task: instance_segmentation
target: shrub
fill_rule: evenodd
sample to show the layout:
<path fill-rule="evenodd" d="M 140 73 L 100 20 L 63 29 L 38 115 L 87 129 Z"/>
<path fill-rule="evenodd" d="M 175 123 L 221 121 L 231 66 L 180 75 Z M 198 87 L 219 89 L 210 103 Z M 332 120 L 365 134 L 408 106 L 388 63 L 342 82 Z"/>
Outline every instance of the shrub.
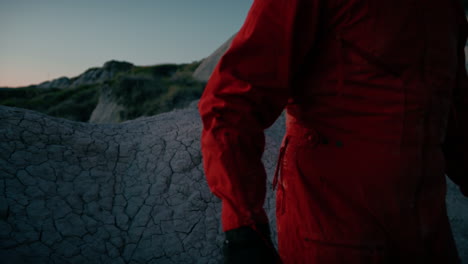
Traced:
<path fill-rule="evenodd" d="M 92 112 L 95 108 L 97 104 L 99 96 L 99 91 L 98 87 L 94 86 L 85 86 L 75 89 L 75 93 L 71 93 L 68 97 L 46 110 L 45 113 L 54 116 L 65 118 L 72 120 L 77 121 L 87 122 Z"/>
<path fill-rule="evenodd" d="M 20 88 L 0 89 L 0 104 L 2 105 L 23 108 L 37 111 L 54 116 L 79 121 L 87 121 L 92 112 L 97 104 L 99 93 L 98 86 L 92 85 L 87 85 L 72 89 L 65 89 L 49 88 L 47 89 L 31 87 L 25 88 Z"/>

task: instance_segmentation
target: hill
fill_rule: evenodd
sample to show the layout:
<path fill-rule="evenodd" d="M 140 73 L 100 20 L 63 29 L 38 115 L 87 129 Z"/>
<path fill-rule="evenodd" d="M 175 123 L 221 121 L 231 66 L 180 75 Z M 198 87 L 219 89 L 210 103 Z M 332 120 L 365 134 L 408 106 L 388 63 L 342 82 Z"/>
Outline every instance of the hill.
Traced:
<path fill-rule="evenodd" d="M 190 101 L 199 98 L 203 90 L 204 83 L 196 80 L 191 76 L 200 63 L 196 62 L 188 64 L 169 64 L 149 66 L 136 66 L 128 62 L 108 61 L 100 68 L 93 68 L 89 69 L 79 76 L 72 78 L 63 77 L 36 85 L 20 88 L 0 88 L 0 105 L 23 108 L 38 111 L 52 116 L 64 118 L 76 121 L 106 122 L 108 123 L 119 122 L 141 116 L 152 115 L 168 111 L 172 109 L 187 106 Z"/>

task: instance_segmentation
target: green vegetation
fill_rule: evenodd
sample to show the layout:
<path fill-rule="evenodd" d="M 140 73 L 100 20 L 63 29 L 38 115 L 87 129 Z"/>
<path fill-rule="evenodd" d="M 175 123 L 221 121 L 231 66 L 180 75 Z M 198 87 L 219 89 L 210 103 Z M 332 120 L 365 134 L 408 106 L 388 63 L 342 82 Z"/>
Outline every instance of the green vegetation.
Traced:
<path fill-rule="evenodd" d="M 44 89 L 32 87 L 8 89 L 0 89 L 0 105 L 10 106 L 35 110 L 53 116 L 70 119 L 76 121 L 88 121 L 89 117 L 96 105 L 99 97 L 99 90 L 97 85 L 86 85 L 73 89 L 60 89 L 54 88 Z"/>
<path fill-rule="evenodd" d="M 201 62 L 196 62 L 188 64 L 168 64 L 152 66 L 135 66 L 126 71 L 118 73 L 113 79 L 105 82 L 68 89 L 27 87 L 23 88 L 0 88 L 0 105 L 10 106 L 35 110 L 53 116 L 70 119 L 70 120 L 87 122 L 96 106 L 102 89 L 110 89 L 110 93 L 116 102 L 124 106 L 125 110 L 120 113 L 123 121 L 143 116 L 147 116 L 169 111 L 175 108 L 181 108 L 187 106 L 190 102 L 199 98 L 203 92 L 204 84 L 192 78 L 192 74 Z"/>
<path fill-rule="evenodd" d="M 198 99 L 201 95 L 205 85 L 201 82 L 195 80 L 192 76 L 193 71 L 197 68 L 200 62 L 189 64 L 176 65 L 169 64 L 150 67 L 136 67 L 131 71 L 131 75 L 126 75 L 114 81 L 112 88 L 112 93 L 120 104 L 125 105 L 125 111 L 121 112 L 121 119 L 126 120 L 133 119 L 142 116 L 148 116 L 170 111 L 173 109 L 186 107 L 192 101 Z"/>

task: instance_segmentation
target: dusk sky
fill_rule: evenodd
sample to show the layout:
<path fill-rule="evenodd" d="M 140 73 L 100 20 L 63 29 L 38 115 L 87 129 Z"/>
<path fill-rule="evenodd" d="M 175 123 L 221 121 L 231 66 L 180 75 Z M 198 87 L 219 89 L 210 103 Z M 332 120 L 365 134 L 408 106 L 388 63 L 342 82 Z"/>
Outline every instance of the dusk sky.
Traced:
<path fill-rule="evenodd" d="M 139 65 L 152 65 L 164 63 L 186 63 L 201 59 L 207 56 L 222 44 L 242 26 L 253 0 L 70 0 L 0 0 L 0 87 L 15 87 L 38 83 L 63 76 L 74 77 L 91 67 L 100 67 L 108 60 L 123 60 Z"/>

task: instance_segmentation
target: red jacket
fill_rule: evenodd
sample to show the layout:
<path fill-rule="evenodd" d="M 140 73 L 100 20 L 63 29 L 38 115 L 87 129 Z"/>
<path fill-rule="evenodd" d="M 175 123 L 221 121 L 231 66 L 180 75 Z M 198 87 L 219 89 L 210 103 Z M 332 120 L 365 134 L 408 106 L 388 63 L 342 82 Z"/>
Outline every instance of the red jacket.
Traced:
<path fill-rule="evenodd" d="M 199 110 L 203 121 L 202 150 L 207 181 L 213 193 L 222 199 L 222 221 L 224 230 L 268 221 L 263 206 L 266 188 L 266 174 L 261 159 L 264 148 L 264 130 L 274 122 L 283 110 L 287 108 L 287 129 L 280 155 L 277 200 L 277 224 L 280 255 L 285 263 L 363 263 L 362 259 L 379 259 L 455 262 L 457 254 L 445 208 L 445 172 L 468 194 L 468 85 L 465 67 L 464 47 L 467 35 L 466 17 L 457 0 L 401 0 L 381 1 L 359 0 L 255 0 L 244 25 L 214 71 L 199 104 Z"/>

